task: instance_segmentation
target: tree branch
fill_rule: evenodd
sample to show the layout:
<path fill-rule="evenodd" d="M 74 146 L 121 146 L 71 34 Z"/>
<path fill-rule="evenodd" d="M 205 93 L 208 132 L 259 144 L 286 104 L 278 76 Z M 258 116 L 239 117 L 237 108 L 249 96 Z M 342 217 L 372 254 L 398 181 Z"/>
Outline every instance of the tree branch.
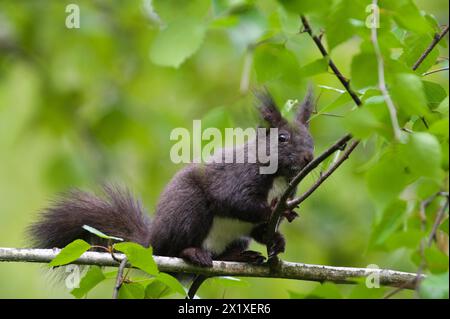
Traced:
<path fill-rule="evenodd" d="M 342 163 L 349 158 L 350 155 L 353 151 L 358 145 L 360 141 L 354 141 L 351 145 L 337 161 L 323 174 L 321 176 L 306 192 L 299 197 L 293 200 L 287 202 L 287 209 L 293 209 L 299 205 L 305 200 L 324 182 Z"/>
<path fill-rule="evenodd" d="M 371 41 L 373 45 L 377 61 L 378 71 L 378 86 L 383 96 L 385 102 L 387 106 L 390 116 L 395 138 L 399 141 L 401 137 L 401 131 L 397 116 L 397 110 L 387 88 L 385 79 L 384 60 L 378 40 L 378 35 L 377 26 L 372 26 L 371 31 Z M 373 5 L 378 8 L 378 0 L 373 0 Z"/>
<path fill-rule="evenodd" d="M 281 216 L 284 210 L 288 208 L 286 203 L 292 193 L 300 182 L 314 169 L 321 163 L 337 150 L 342 149 L 346 146 L 347 142 L 353 138 L 349 133 L 339 140 L 317 157 L 305 166 L 290 182 L 287 188 L 278 201 L 273 211 L 267 228 L 266 240 L 269 244 L 272 239 L 275 232 Z M 267 246 L 269 251 L 270 244 Z"/>
<path fill-rule="evenodd" d="M 435 47 L 448 32 L 449 31 L 449 27 L 448 25 L 439 33 L 435 34 L 435 35 L 432 41 L 428 47 L 415 63 L 412 68 L 415 71 L 419 68 L 422 63 Z"/>
<path fill-rule="evenodd" d="M 116 281 L 113 293 L 113 299 L 118 299 L 120 287 L 122 286 L 124 280 L 123 273 L 125 268 L 127 264 L 128 263 L 127 258 L 123 258 L 120 262 L 116 278 Z"/>
<path fill-rule="evenodd" d="M 303 25 L 304 31 L 310 35 L 313 40 L 320 51 L 324 58 L 328 58 L 328 63 L 330 67 L 339 80 L 350 95 L 353 100 L 358 106 L 362 106 L 362 102 L 356 92 L 353 91 L 350 85 L 350 81 L 344 77 L 333 61 L 329 56 L 327 51 L 323 45 L 321 39 L 316 35 L 314 35 L 310 26 L 309 22 L 305 16 L 301 14 L 301 20 Z"/>
<path fill-rule="evenodd" d="M 381 285 L 396 287 L 402 286 L 416 277 L 416 274 L 386 269 L 343 267 L 339 267 L 287 262 L 281 260 L 276 270 L 272 269 L 266 265 L 253 265 L 245 263 L 217 261 L 213 261 L 213 267 L 207 268 L 198 267 L 185 263 L 182 259 L 170 257 L 154 256 L 154 259 L 158 266 L 159 270 L 163 272 L 180 273 L 193 273 L 208 276 L 229 276 L 252 277 L 280 278 L 323 282 L 327 281 L 338 283 L 355 283 L 357 279 L 369 276 L 379 276 Z M 48 263 L 59 253 L 60 249 L 34 249 L 0 248 L 0 262 L 23 262 Z M 73 264 L 85 265 L 92 265 L 116 267 L 120 265 L 109 253 L 93 252 L 86 252 L 80 258 L 73 262 Z M 122 254 L 116 254 L 115 256 L 122 261 L 126 257 Z M 414 284 L 404 288 L 414 289 Z M 132 267 L 128 263 L 126 267 Z"/>
<path fill-rule="evenodd" d="M 449 70 L 449 67 L 443 67 L 438 69 L 432 70 L 431 70 L 422 74 L 422 76 L 426 76 L 440 72 L 447 71 Z"/>

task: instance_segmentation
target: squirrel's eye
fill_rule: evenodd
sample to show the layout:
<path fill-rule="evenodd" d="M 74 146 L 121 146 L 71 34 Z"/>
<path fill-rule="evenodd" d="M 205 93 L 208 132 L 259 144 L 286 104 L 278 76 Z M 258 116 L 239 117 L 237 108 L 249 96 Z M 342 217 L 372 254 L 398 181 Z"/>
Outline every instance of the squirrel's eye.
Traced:
<path fill-rule="evenodd" d="M 279 136 L 279 142 L 283 143 L 288 141 L 289 139 L 289 135 L 285 133 L 280 133 Z"/>

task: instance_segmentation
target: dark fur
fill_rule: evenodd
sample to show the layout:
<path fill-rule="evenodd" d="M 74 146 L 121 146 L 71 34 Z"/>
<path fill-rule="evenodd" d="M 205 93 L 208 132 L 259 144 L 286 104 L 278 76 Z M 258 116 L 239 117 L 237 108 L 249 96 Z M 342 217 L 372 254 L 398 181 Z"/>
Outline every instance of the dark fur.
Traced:
<path fill-rule="evenodd" d="M 279 144 L 279 168 L 276 174 L 264 175 L 259 173 L 260 163 L 230 164 L 224 163 L 190 164 L 176 174 L 166 187 L 160 198 L 154 219 L 150 223 L 139 203 L 134 200 L 129 193 L 106 187 L 106 198 L 104 199 L 79 191 L 73 191 L 42 213 L 40 220 L 29 228 L 36 246 L 44 248 L 63 247 L 75 239 L 80 238 L 93 242 L 93 237 L 81 228 L 85 223 L 105 233 L 139 243 L 146 246 L 151 245 L 156 255 L 179 256 L 192 263 L 202 266 L 210 266 L 213 259 L 261 262 L 263 257 L 257 252 L 246 251 L 250 238 L 238 238 L 228 246 L 224 252 L 217 256 L 201 247 L 211 228 L 215 216 L 233 218 L 252 223 L 256 226 L 249 236 L 266 245 L 264 236 L 265 224 L 271 215 L 271 208 L 267 201 L 267 196 L 275 177 L 280 176 L 291 178 L 313 158 L 313 142 L 306 125 L 312 110 L 312 96 L 310 92 L 299 110 L 294 123 L 289 123 L 282 117 L 271 96 L 265 91 L 256 94 L 260 101 L 259 110 L 264 120 L 272 127 L 279 128 L 279 133 L 287 134 L 290 138 L 288 142 Z M 272 244 L 273 254 L 284 251 L 285 242 L 281 234 L 277 233 Z M 287 214 L 288 219 L 296 216 Z"/>

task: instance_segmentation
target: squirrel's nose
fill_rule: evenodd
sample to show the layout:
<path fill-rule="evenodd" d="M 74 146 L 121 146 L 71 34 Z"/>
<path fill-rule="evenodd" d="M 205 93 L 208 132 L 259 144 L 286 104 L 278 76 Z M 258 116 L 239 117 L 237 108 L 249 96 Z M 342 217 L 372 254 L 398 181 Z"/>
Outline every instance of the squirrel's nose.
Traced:
<path fill-rule="evenodd" d="M 305 164 L 307 164 L 313 160 L 314 159 L 314 155 L 312 153 L 308 152 L 303 155 L 303 159 L 305 162 Z"/>

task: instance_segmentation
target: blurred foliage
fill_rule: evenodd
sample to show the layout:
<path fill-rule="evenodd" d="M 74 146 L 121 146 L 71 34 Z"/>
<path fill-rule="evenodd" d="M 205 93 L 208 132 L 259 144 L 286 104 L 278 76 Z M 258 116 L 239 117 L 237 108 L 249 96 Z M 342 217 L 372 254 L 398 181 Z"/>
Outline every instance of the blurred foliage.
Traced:
<path fill-rule="evenodd" d="M 448 212 L 430 247 L 421 252 L 420 244 L 428 236 L 444 199 L 439 195 L 421 212 L 421 204 L 439 191 L 448 192 L 448 72 L 422 76 L 426 71 L 448 66 L 447 38 L 443 40 L 415 73 L 411 67 L 431 41 L 441 24 L 448 24 L 448 2 L 444 0 L 419 0 L 379 1 L 381 9 L 379 40 L 385 64 L 387 85 L 398 111 L 398 121 L 405 131 L 405 141 L 395 141 L 387 108 L 377 87 L 376 57 L 370 39 L 370 29 L 365 26 L 367 0 L 261 0 L 214 0 L 210 1 L 142 0 L 125 1 L 87 0 L 72 1 L 80 6 L 81 28 L 66 28 L 66 1 L 1 0 L 0 8 L 0 246 L 26 247 L 25 228 L 55 194 L 73 187 L 95 190 L 101 182 L 115 181 L 129 186 L 141 196 L 149 212 L 153 212 L 160 191 L 180 167 L 169 160 L 170 131 L 176 127 L 192 128 L 192 119 L 204 119 L 208 125 L 222 128 L 231 126 L 250 127 L 259 121 L 252 107 L 251 87 L 266 85 L 280 105 L 303 96 L 308 83 L 314 83 L 317 98 L 317 112 L 310 123 L 318 154 L 348 130 L 364 142 L 352 156 L 299 210 L 301 218 L 281 228 L 287 239 L 286 261 L 364 267 L 371 264 L 415 273 L 419 268 L 430 275 L 417 294 L 426 298 L 448 298 Z M 388 289 L 367 289 L 364 284 L 352 286 L 271 279 L 250 279 L 218 278 L 207 281 L 199 291 L 199 296 L 214 298 L 382 298 Z M 70 290 L 58 284 L 49 287 L 38 265 L 1 263 L 0 268 L 0 297 L 71 297 Z M 307 34 L 301 32 L 298 13 L 307 14 L 315 33 L 321 33 L 334 61 L 363 100 L 363 108 L 356 109 Z M 82 297 L 88 290 L 91 298 L 110 296 L 115 276 L 92 266 L 73 296 Z M 121 292 L 121 297 L 165 297 L 167 285 L 179 290 L 172 279 L 161 276 L 144 286 L 129 282 Z M 331 162 L 327 161 L 299 188 L 304 191 Z M 415 292 L 403 291 L 394 296 L 408 298 L 416 296 Z M 264 251 L 264 247 L 254 244 L 253 249 Z"/>

